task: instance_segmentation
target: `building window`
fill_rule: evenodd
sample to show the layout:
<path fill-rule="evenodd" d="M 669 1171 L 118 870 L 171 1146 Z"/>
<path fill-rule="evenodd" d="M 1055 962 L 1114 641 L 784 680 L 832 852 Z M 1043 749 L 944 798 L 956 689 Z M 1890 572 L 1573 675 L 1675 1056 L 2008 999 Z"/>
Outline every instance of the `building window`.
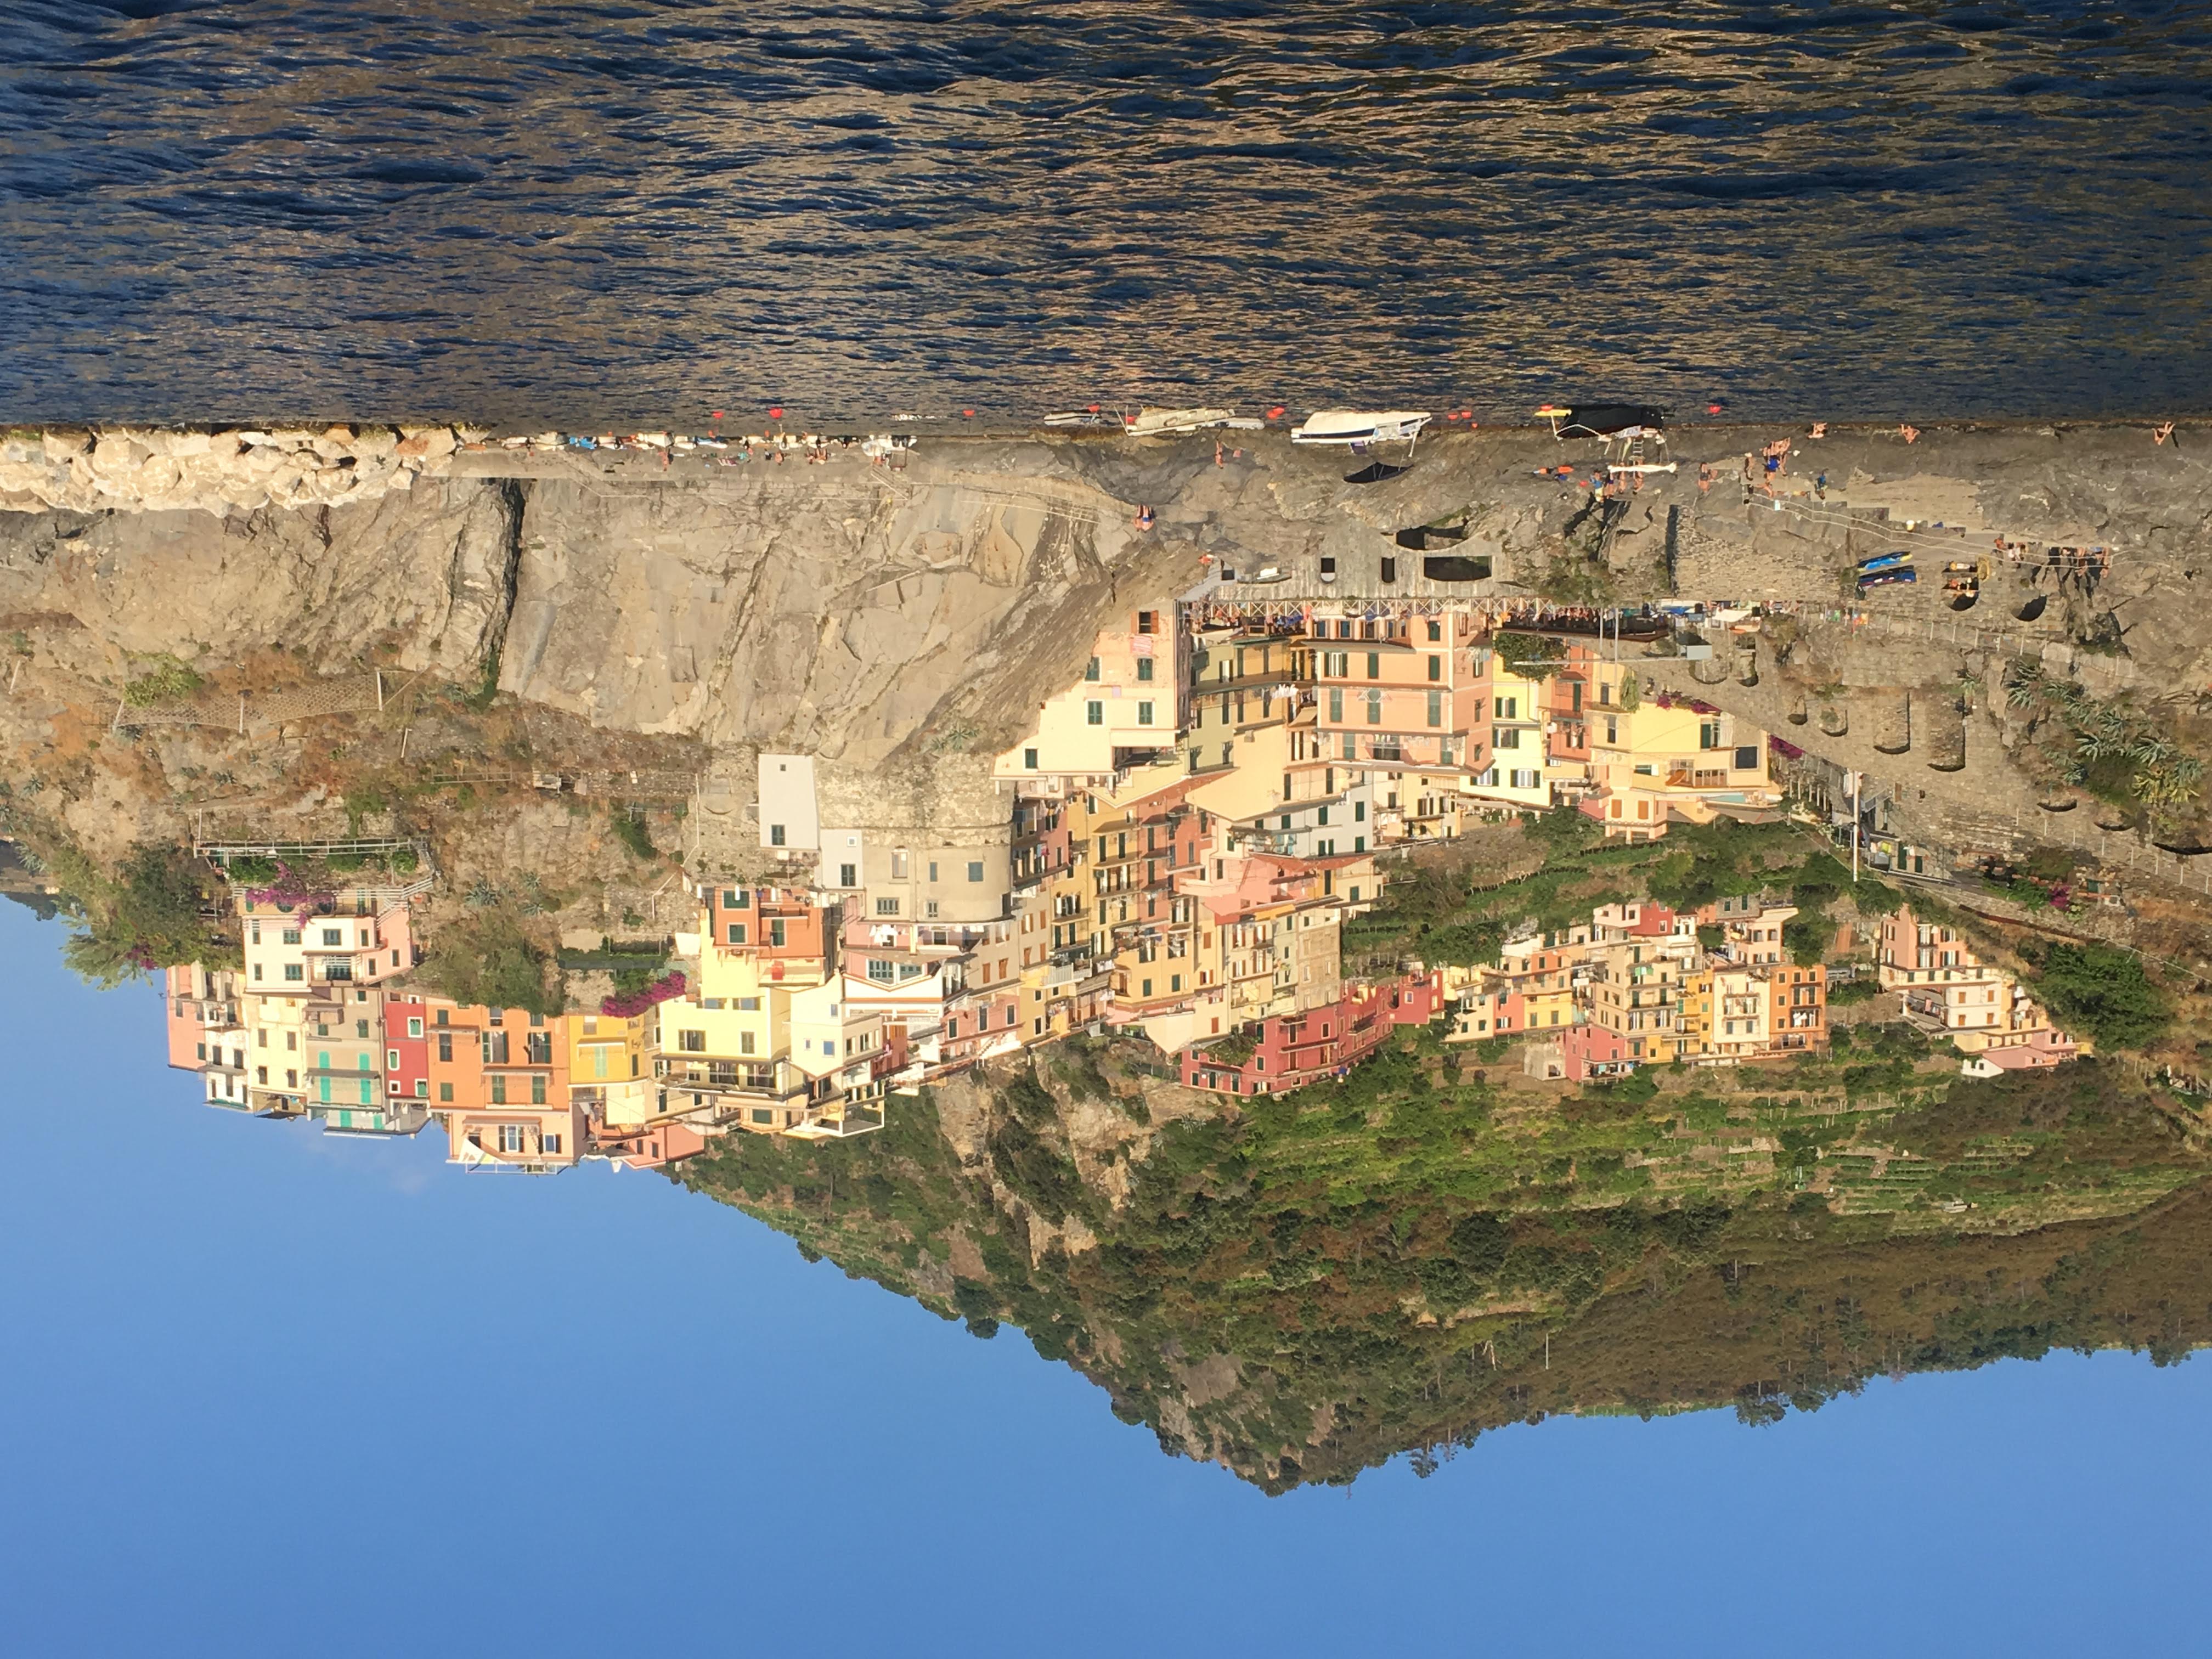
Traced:
<path fill-rule="evenodd" d="M 337 928 L 325 928 L 321 931 L 322 944 L 326 946 L 341 946 L 343 943 L 343 930 Z"/>
<path fill-rule="evenodd" d="M 900 912 L 899 900 L 895 897 L 877 897 L 874 902 L 874 913 L 880 916 L 896 916 Z"/>
<path fill-rule="evenodd" d="M 546 1132 L 541 1135 L 541 1152 L 547 1155 L 558 1156 L 563 1152 L 563 1139 L 560 1132 Z"/>
<path fill-rule="evenodd" d="M 706 1033 L 701 1030 L 678 1030 L 678 1051 L 688 1053 L 704 1053 Z"/>
<path fill-rule="evenodd" d="M 1437 653 L 1430 653 L 1427 657 L 1427 678 L 1433 682 L 1441 680 L 1442 656 Z"/>
<path fill-rule="evenodd" d="M 1352 733 L 1344 732 L 1341 738 L 1340 757 L 1347 762 L 1357 759 L 1357 738 Z"/>
<path fill-rule="evenodd" d="M 1511 774 L 1512 787 L 1524 789 L 1533 789 L 1539 787 L 1541 775 L 1534 769 L 1516 769 Z"/>
<path fill-rule="evenodd" d="M 747 924 L 732 922 L 726 925 L 726 943 L 731 945 L 744 945 L 747 941 Z"/>
<path fill-rule="evenodd" d="M 489 1081 L 491 1103 L 506 1104 L 506 1078 L 502 1075 L 494 1075 Z"/>
<path fill-rule="evenodd" d="M 546 1103 L 547 1091 L 547 1079 L 543 1073 L 532 1073 L 531 1079 L 531 1103 L 540 1105 Z"/>
<path fill-rule="evenodd" d="M 502 1124 L 498 1127 L 498 1149 L 504 1153 L 520 1153 L 524 1149 L 524 1127 L 518 1124 Z"/>
<path fill-rule="evenodd" d="M 400 1064 L 400 1054 L 398 1049 L 387 1049 L 387 1070 L 397 1071 Z"/>
<path fill-rule="evenodd" d="M 866 963 L 866 975 L 871 981 L 888 985 L 894 983 L 896 976 L 896 965 L 892 960 L 871 958 Z"/>
<path fill-rule="evenodd" d="M 1519 748 L 1520 729 L 1513 727 L 1493 728 L 1492 746 L 1493 750 L 1505 750 Z"/>
<path fill-rule="evenodd" d="M 1139 702 L 1137 708 L 1137 723 L 1141 726 L 1151 726 L 1153 722 L 1154 704 L 1148 701 Z"/>
<path fill-rule="evenodd" d="M 441 1082 L 438 1085 L 440 1103 L 451 1103 L 453 1099 L 453 1085 L 449 1082 Z"/>
<path fill-rule="evenodd" d="M 1086 724 L 1091 726 L 1103 725 L 1103 702 L 1093 700 L 1085 703 L 1085 715 Z"/>
<path fill-rule="evenodd" d="M 1382 712 L 1382 694 L 1380 690 L 1370 690 L 1366 695 L 1366 712 L 1367 722 L 1371 725 L 1381 725 Z"/>
<path fill-rule="evenodd" d="M 1344 718 L 1344 698 L 1342 687 L 1331 686 L 1328 692 L 1328 717 L 1332 722 L 1341 722 Z"/>
<path fill-rule="evenodd" d="M 428 1079 L 416 1079 L 414 1084 L 414 1094 L 417 1099 L 427 1099 L 428 1091 Z"/>
<path fill-rule="evenodd" d="M 282 929 L 281 940 L 283 945 L 295 945 L 301 943 L 301 932 L 297 927 Z"/>
<path fill-rule="evenodd" d="M 984 865 L 982 861 L 969 861 L 967 867 L 967 879 L 971 884 L 981 884 L 984 878 Z"/>
<path fill-rule="evenodd" d="M 1426 720 L 1427 725 L 1431 727 L 1440 727 L 1443 722 L 1443 694 L 1436 690 L 1427 693 Z"/>
<path fill-rule="evenodd" d="M 408 1036 L 412 1039 L 421 1039 L 424 1035 L 424 1027 L 422 1019 L 419 1017 L 410 1017 L 407 1023 L 408 1028 Z"/>
<path fill-rule="evenodd" d="M 857 869 L 855 864 L 843 863 L 839 866 L 839 886 L 845 888 L 852 888 L 857 885 Z"/>
<path fill-rule="evenodd" d="M 781 823 L 769 825 L 770 845 L 774 847 L 781 847 L 787 844 L 786 826 Z"/>
<path fill-rule="evenodd" d="M 285 963 L 284 968 L 284 980 L 289 982 L 297 982 L 304 980 L 304 964 L 295 963 Z"/>
<path fill-rule="evenodd" d="M 1101 678 L 1101 665 L 1100 659 L 1094 655 L 1090 658 L 1083 678 L 1086 682 L 1096 683 Z"/>
<path fill-rule="evenodd" d="M 1370 652 L 1366 654 L 1366 677 L 1371 680 L 1379 678 L 1379 669 L 1380 657 L 1379 653 Z"/>
<path fill-rule="evenodd" d="M 1033 747 L 1024 749 L 1024 764 L 1026 770 L 1035 770 L 1038 769 L 1039 762 L 1039 750 Z M 852 884 L 848 881 L 847 885 Z"/>
<path fill-rule="evenodd" d="M 1354 816 L 1354 823 L 1365 822 L 1367 803 L 1364 800 L 1355 800 L 1353 804 Z"/>
<path fill-rule="evenodd" d="M 1759 765 L 1759 752 L 1757 745 L 1745 745 L 1735 748 L 1734 765 L 1737 770 L 1756 770 Z"/>
<path fill-rule="evenodd" d="M 1143 656 L 1136 660 L 1136 678 L 1139 682 L 1151 682 L 1153 678 L 1153 659 Z"/>

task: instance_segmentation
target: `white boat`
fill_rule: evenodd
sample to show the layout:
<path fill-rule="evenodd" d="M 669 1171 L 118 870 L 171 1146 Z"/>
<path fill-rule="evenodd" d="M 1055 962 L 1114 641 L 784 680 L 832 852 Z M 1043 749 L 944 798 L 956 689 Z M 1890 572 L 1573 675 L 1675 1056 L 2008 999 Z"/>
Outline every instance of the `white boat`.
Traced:
<path fill-rule="evenodd" d="M 1337 410 L 1315 412 L 1291 432 L 1293 443 L 1351 447 L 1378 442 L 1413 441 L 1432 417 L 1427 411 L 1374 411 Z"/>
<path fill-rule="evenodd" d="M 1208 428 L 1224 426 L 1236 417 L 1231 409 L 1200 408 L 1168 410 L 1145 408 L 1127 422 L 1127 434 L 1137 437 L 1188 434 Z"/>
<path fill-rule="evenodd" d="M 1288 580 L 1288 574 L 1278 567 L 1263 567 L 1255 574 L 1243 578 L 1243 582 L 1247 585 L 1282 583 Z"/>
<path fill-rule="evenodd" d="M 1094 410 L 1064 411 L 1048 414 L 1043 417 L 1043 425 L 1052 428 L 1121 428 L 1124 423 L 1123 417 L 1117 412 L 1099 410 Z"/>

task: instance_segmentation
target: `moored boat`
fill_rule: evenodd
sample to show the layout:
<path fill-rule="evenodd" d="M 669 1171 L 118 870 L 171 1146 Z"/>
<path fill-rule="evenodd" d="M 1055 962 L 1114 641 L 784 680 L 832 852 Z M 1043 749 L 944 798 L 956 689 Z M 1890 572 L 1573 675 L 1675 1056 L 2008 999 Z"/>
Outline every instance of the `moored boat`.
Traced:
<path fill-rule="evenodd" d="M 1432 417 L 1427 411 L 1382 411 L 1334 410 L 1315 412 L 1291 432 L 1293 443 L 1351 447 L 1371 443 L 1414 441 Z"/>

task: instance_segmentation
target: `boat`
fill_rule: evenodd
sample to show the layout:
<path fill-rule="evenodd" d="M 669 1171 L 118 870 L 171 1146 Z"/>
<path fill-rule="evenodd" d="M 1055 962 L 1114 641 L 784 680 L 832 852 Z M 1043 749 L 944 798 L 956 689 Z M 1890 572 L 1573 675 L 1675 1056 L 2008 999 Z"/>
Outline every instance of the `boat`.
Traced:
<path fill-rule="evenodd" d="M 1872 556 L 1860 562 L 1856 568 L 1861 576 L 1911 565 L 1915 556 L 1911 550 L 1898 550 Z"/>
<path fill-rule="evenodd" d="M 1117 411 L 1088 410 L 1051 413 L 1043 417 L 1043 425 L 1052 428 L 1121 428 L 1124 424 L 1124 416 Z"/>
<path fill-rule="evenodd" d="M 1860 575 L 1857 583 L 1858 591 L 1863 593 L 1875 587 L 1895 584 L 1910 584 L 1917 582 L 1917 573 L 1910 567 L 1901 567 Z"/>
<path fill-rule="evenodd" d="M 1232 410 L 1210 408 L 1165 409 L 1144 408 L 1124 422 L 1127 435 L 1138 437 L 1181 434 L 1227 424 L 1236 417 Z"/>
<path fill-rule="evenodd" d="M 1270 566 L 1261 568 L 1256 574 L 1241 579 L 1244 585 L 1278 584 L 1289 580 L 1288 574 L 1278 567 Z"/>
<path fill-rule="evenodd" d="M 1427 411 L 1372 411 L 1336 410 L 1315 412 L 1291 431 L 1294 444 L 1356 446 L 1375 442 L 1413 441 L 1433 416 Z"/>
<path fill-rule="evenodd" d="M 1556 437 L 1634 437 L 1662 431 L 1668 411 L 1663 406 L 1602 404 L 1578 404 L 1569 406 L 1546 404 L 1536 411 L 1537 417 L 1549 421 Z"/>

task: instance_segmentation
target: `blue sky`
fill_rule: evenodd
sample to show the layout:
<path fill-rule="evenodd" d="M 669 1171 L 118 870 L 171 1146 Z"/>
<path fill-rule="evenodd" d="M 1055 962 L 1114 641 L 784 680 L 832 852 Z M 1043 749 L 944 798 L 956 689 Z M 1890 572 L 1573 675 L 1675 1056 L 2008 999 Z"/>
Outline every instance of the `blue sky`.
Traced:
<path fill-rule="evenodd" d="M 1149 1432 L 1116 1423 L 1102 1393 L 1008 1333 L 988 1343 L 796 1250 L 748 1218 L 644 1175 L 588 1169 L 548 1181 L 462 1175 L 431 1144 L 371 1146 L 212 1111 L 162 1062 L 155 994 L 88 992 L 58 966 L 59 931 L 0 903 L 9 1138 L 1 1169 L 0 1650 L 11 1654 L 1026 1654 L 1449 1652 L 2051 1652 L 2202 1644 L 2201 1540 L 2212 1501 L 2212 1367 L 2106 1355 L 1908 1380 L 1757 1431 L 1720 1413 L 1657 1422 L 1561 1420 L 1490 1436 L 1425 1483 L 1398 1464 L 1343 1489 L 1267 1499 L 1215 1469 L 1162 1456 Z"/>

